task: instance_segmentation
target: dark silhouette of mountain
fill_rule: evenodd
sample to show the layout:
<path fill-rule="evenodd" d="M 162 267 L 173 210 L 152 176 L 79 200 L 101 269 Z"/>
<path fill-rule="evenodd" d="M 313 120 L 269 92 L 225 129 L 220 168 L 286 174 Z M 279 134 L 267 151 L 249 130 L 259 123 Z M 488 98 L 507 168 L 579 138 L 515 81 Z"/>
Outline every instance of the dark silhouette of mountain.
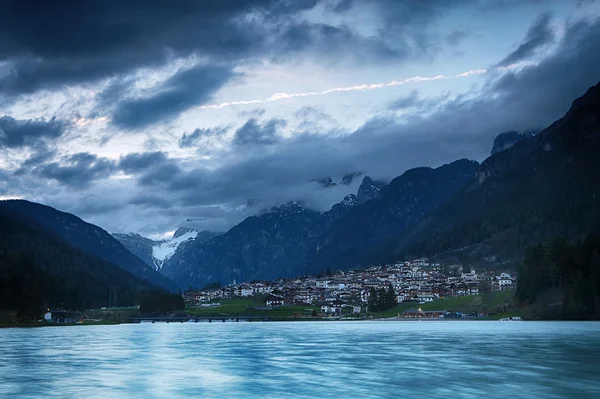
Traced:
<path fill-rule="evenodd" d="M 116 265 L 72 246 L 31 219 L 25 221 L 9 207 L 0 206 L 0 309 L 18 309 L 21 316 L 37 318 L 45 307 L 75 309 L 92 308 L 111 305 L 118 306 L 129 306 L 139 302 L 144 295 L 164 292 Z"/>
<path fill-rule="evenodd" d="M 163 273 L 184 287 L 201 287 L 210 282 L 230 283 L 234 280 L 245 281 L 256 279 L 273 279 L 281 277 L 292 277 L 304 273 L 310 260 L 311 248 L 322 229 L 321 213 L 306 208 L 296 201 L 267 210 L 246 219 L 232 228 L 226 233 L 202 244 L 192 243 L 176 253 L 164 264 Z"/>
<path fill-rule="evenodd" d="M 314 264 L 314 270 L 321 270 L 325 268 L 345 269 L 364 265 L 374 261 L 380 260 L 380 256 L 389 253 L 388 244 L 411 229 L 416 224 L 451 198 L 459 190 L 469 184 L 474 180 L 479 163 L 464 159 L 435 169 L 429 168 L 415 168 L 394 179 L 390 184 L 376 191 L 377 196 L 350 210 L 346 214 L 335 221 L 332 225 L 320 238 L 318 242 L 319 247 Z M 372 180 L 366 177 L 362 184 L 372 187 Z"/>
<path fill-rule="evenodd" d="M 460 160 L 436 169 L 420 168 L 408 171 L 388 186 L 381 186 L 369 178 L 364 178 L 363 187 L 378 189 L 372 191 L 373 197 L 361 204 L 356 196 L 349 195 L 325 213 L 309 209 L 297 202 L 274 208 L 245 220 L 223 235 L 215 238 L 204 244 L 190 242 L 165 263 L 163 273 L 180 284 L 183 288 L 188 286 L 199 287 L 212 282 L 229 283 L 234 280 L 270 279 L 295 276 L 332 267 L 341 269 L 364 265 L 378 249 L 383 241 L 400 234 L 449 198 L 464 185 L 473 181 L 478 165 L 475 161 Z"/>
<path fill-rule="evenodd" d="M 528 139 L 532 137 L 540 131 L 524 131 L 526 132 L 508 131 L 500 134 L 495 138 L 491 152 L 491 156 L 492 155 L 510 148 L 515 144 L 520 141 L 524 139 Z"/>
<path fill-rule="evenodd" d="M 569 239 L 576 238 L 600 229 L 600 84 L 591 88 L 580 98 L 574 101 L 571 108 L 565 116 L 535 136 L 519 141 L 512 147 L 491 156 L 483 162 L 478 171 L 478 178 L 469 188 L 460 193 L 400 244 L 397 254 L 426 255 L 440 254 L 447 259 L 456 259 L 477 264 L 515 266 L 522 260 L 526 248 L 550 237 L 559 236 Z"/>
<path fill-rule="evenodd" d="M 177 288 L 174 283 L 159 273 L 125 248 L 121 243 L 100 227 L 90 224 L 71 214 L 59 211 L 51 207 L 23 200 L 10 200 L 0 202 L 0 208 L 11 214 L 13 218 L 24 224 L 34 224 L 41 227 L 47 232 L 60 238 L 68 244 L 116 265 L 153 284 L 172 290 Z"/>

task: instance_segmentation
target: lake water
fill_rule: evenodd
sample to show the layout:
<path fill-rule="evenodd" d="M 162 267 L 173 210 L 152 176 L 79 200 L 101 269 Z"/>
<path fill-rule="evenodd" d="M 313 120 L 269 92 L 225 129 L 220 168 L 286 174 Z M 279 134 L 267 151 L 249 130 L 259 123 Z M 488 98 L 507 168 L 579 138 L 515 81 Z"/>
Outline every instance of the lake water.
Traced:
<path fill-rule="evenodd" d="M 156 324 L 64 327 L 27 329 L 0 329 L 0 398 L 6 398 L 191 398 L 450 398 L 600 398 L 600 323 L 553 322 L 386 321 L 382 322 L 329 322 Z"/>

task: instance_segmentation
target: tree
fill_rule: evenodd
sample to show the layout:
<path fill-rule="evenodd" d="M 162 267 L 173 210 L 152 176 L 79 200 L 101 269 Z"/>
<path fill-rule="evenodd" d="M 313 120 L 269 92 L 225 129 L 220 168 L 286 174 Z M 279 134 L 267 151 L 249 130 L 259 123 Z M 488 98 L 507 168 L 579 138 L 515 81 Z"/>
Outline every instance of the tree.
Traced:
<path fill-rule="evenodd" d="M 386 305 L 386 309 L 390 309 L 395 307 L 397 304 L 396 294 L 392 284 L 388 284 L 388 289 L 386 293 L 386 302 L 385 300 Z"/>
<path fill-rule="evenodd" d="M 492 291 L 492 286 L 490 281 L 486 280 L 480 280 L 478 288 L 480 293 L 483 294 L 490 294 Z"/>
<path fill-rule="evenodd" d="M 375 289 L 376 288 L 371 287 L 369 293 L 369 299 L 367 304 L 369 312 L 374 312 L 379 310 L 378 307 L 377 293 Z"/>

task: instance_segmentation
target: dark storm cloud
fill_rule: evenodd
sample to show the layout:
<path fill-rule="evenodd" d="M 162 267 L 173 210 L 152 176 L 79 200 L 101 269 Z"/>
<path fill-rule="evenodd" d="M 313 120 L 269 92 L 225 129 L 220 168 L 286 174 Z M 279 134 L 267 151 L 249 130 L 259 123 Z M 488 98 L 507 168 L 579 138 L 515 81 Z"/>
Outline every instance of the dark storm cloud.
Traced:
<path fill-rule="evenodd" d="M 57 139 L 65 133 L 69 125 L 66 122 L 53 118 L 49 120 L 43 119 L 18 120 L 9 116 L 0 117 L 0 147 L 7 147 L 12 148 L 28 146 L 35 146 L 48 139 Z"/>
<path fill-rule="evenodd" d="M 284 128 L 287 124 L 286 120 L 275 118 L 270 120 L 263 124 L 259 124 L 255 118 L 251 118 L 241 127 L 235 132 L 233 143 L 240 146 L 247 145 L 272 145 L 280 140 L 279 132 L 280 128 Z"/>
<path fill-rule="evenodd" d="M 128 83 L 118 80 L 139 69 L 163 66 L 170 61 L 195 55 L 203 58 L 208 63 L 234 65 L 256 58 L 286 59 L 299 51 L 313 52 L 317 61 L 332 62 L 345 62 L 349 59 L 360 62 L 378 62 L 436 53 L 444 39 L 428 33 L 429 26 L 440 16 L 457 7 L 481 4 L 474 0 L 438 1 L 408 1 L 386 0 L 359 1 L 311 0 L 230 0 L 210 1 L 112 0 L 85 2 L 57 2 L 0 0 L 0 61 L 5 62 L 9 72 L 0 74 L 0 94 L 12 96 L 44 90 L 55 90 L 66 86 L 84 84 L 108 78 L 115 79 L 114 85 L 99 99 L 106 102 Z M 326 13 L 344 14 L 359 5 L 375 12 L 381 23 L 375 35 L 365 36 L 343 22 L 338 25 L 310 22 L 300 13 L 312 9 L 319 3 L 325 3 Z"/>
<path fill-rule="evenodd" d="M 131 153 L 124 156 L 120 158 L 119 165 L 120 169 L 124 172 L 128 174 L 132 174 L 141 171 L 145 170 L 155 165 L 164 163 L 167 159 L 167 154 L 163 152 L 149 152 L 145 153 Z"/>
<path fill-rule="evenodd" d="M 192 133 L 188 134 L 184 133 L 182 137 L 180 138 L 179 143 L 179 148 L 186 148 L 193 147 L 199 144 L 202 138 L 209 137 L 218 137 L 224 135 L 230 128 L 226 126 L 220 126 L 222 127 L 208 128 L 199 128 L 195 129 Z"/>
<path fill-rule="evenodd" d="M 168 121 L 182 112 L 194 106 L 203 104 L 211 100 L 213 94 L 225 84 L 234 74 L 231 67 L 225 67 L 198 65 L 191 68 L 180 70 L 154 90 L 156 93 L 143 97 L 123 100 L 116 104 L 116 109 L 112 117 L 112 124 L 123 129 L 141 128 L 159 122 Z"/>
<path fill-rule="evenodd" d="M 23 162 L 14 174 L 21 175 L 30 173 L 41 178 L 54 180 L 63 185 L 78 189 L 88 188 L 92 182 L 108 178 L 120 172 L 137 177 L 138 184 L 146 185 L 166 180 L 181 171 L 176 160 L 168 157 L 168 153 L 160 152 L 131 153 L 121 157 L 117 161 L 88 153 L 78 153 L 63 157 L 57 161 L 49 162 L 56 154 L 49 150 L 45 152 L 39 152 Z"/>
<path fill-rule="evenodd" d="M 142 66 L 159 66 L 171 59 L 196 53 L 219 60 L 237 59 L 261 48 L 269 33 L 260 22 L 266 17 L 280 18 L 314 6 L 314 1 L 246 0 L 224 0 L 212 2 L 143 0 L 86 2 L 65 2 L 15 1 L 5 0 L 0 3 L 0 60 L 12 62 L 11 74 L 0 80 L 0 91 L 11 94 L 29 93 L 42 89 L 51 89 L 64 84 L 77 84 L 126 73 Z M 255 19 L 243 17 L 250 13 L 254 14 Z"/>
<path fill-rule="evenodd" d="M 535 55 L 538 50 L 554 41 L 555 33 L 551 26 L 551 19 L 552 15 L 549 13 L 545 13 L 536 20 L 529 29 L 523 42 L 519 46 L 518 48 L 509 54 L 501 61 L 496 66 L 508 66 L 527 59 Z"/>
<path fill-rule="evenodd" d="M 48 179 L 55 180 L 62 184 L 75 189 L 82 189 L 87 187 L 92 181 L 106 178 L 113 174 L 117 167 L 115 162 L 104 158 L 100 158 L 93 154 L 87 153 L 78 153 L 65 158 L 60 162 L 54 162 L 35 168 L 33 172 L 43 179 Z"/>

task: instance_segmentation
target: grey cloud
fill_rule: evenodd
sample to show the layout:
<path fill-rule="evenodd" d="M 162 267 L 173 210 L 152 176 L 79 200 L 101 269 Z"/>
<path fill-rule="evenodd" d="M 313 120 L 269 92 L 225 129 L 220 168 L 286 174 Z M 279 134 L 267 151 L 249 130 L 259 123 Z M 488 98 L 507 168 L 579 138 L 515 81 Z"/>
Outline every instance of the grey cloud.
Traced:
<path fill-rule="evenodd" d="M 11 72 L 0 81 L 0 91 L 8 94 L 29 93 L 42 89 L 51 89 L 65 85 L 83 83 L 126 73 L 140 67 L 160 66 L 171 59 L 197 53 L 219 61 L 238 59 L 261 49 L 270 32 L 261 24 L 261 17 L 284 17 L 315 6 L 315 1 L 296 2 L 277 0 L 226 0 L 215 2 L 183 2 L 167 3 L 157 0 L 133 0 L 127 1 L 108 0 L 100 2 L 88 2 L 76 4 L 64 2 L 53 3 L 38 2 L 34 5 L 15 1 L 3 1 L 0 17 L 0 59 L 11 62 Z M 257 18 L 249 19 L 243 17 L 251 12 Z"/>
<path fill-rule="evenodd" d="M 53 118 L 49 120 L 43 119 L 18 120 L 9 116 L 0 117 L 0 147 L 6 147 L 13 148 L 27 146 L 35 146 L 47 139 L 57 139 L 66 132 L 69 125 L 66 122 Z"/>
<path fill-rule="evenodd" d="M 199 168 L 178 174 L 175 178 L 157 185 L 155 190 L 165 190 L 184 210 L 195 206 L 201 216 L 202 208 L 220 203 L 226 209 L 243 208 L 248 198 L 256 198 L 264 207 L 292 200 L 300 200 L 320 209 L 326 209 L 356 187 L 341 186 L 326 190 L 317 189 L 310 181 L 315 176 L 331 176 L 336 180 L 353 170 L 363 170 L 374 178 L 388 180 L 415 166 L 436 166 L 465 157 L 482 161 L 489 153 L 494 137 L 502 131 L 532 129 L 546 126 L 567 112 L 571 102 L 600 80 L 599 68 L 588 68 L 600 64 L 600 22 L 593 24 L 577 24 L 569 28 L 556 53 L 536 66 L 528 67 L 500 78 L 492 76 L 482 90 L 452 99 L 442 97 L 435 111 L 427 114 L 417 112 L 403 116 L 401 120 L 391 116 L 373 118 L 348 136 L 303 134 L 279 140 L 275 152 L 247 152 L 241 147 L 237 149 L 234 158 L 239 160 L 216 169 Z M 219 223 L 236 220 L 234 211 Z"/>
<path fill-rule="evenodd" d="M 532 25 L 528 31 L 524 40 L 519 46 L 518 48 L 509 54 L 501 61 L 496 66 L 507 66 L 527 59 L 533 56 L 537 51 L 539 49 L 549 44 L 554 40 L 555 33 L 550 25 L 552 15 L 549 13 L 545 13 L 538 18 Z"/>
<path fill-rule="evenodd" d="M 56 156 L 56 151 L 48 148 L 45 144 L 40 146 L 36 147 L 36 151 L 26 159 L 14 173 L 17 177 L 28 173 L 33 169 L 43 164 L 47 163 L 51 160 Z"/>
<path fill-rule="evenodd" d="M 182 172 L 179 166 L 172 162 L 170 162 L 158 166 L 149 171 L 142 175 L 138 181 L 138 184 L 142 186 L 149 186 L 158 183 L 172 180 L 179 174 Z"/>
<path fill-rule="evenodd" d="M 238 116 L 242 118 L 258 118 L 263 116 L 266 112 L 267 111 L 263 108 L 257 108 L 250 110 L 246 111 L 242 111 L 238 112 Z"/>
<path fill-rule="evenodd" d="M 468 34 L 466 31 L 462 30 L 454 30 L 449 34 L 447 35 L 446 40 L 451 46 L 456 46 L 458 45 L 467 38 Z"/>
<path fill-rule="evenodd" d="M 393 110 L 404 110 L 415 107 L 419 107 L 423 104 L 423 100 L 420 98 L 418 90 L 414 90 L 407 95 L 400 97 L 393 101 L 388 105 L 388 109 Z"/>
<path fill-rule="evenodd" d="M 279 133 L 279 129 L 285 127 L 288 123 L 284 120 L 275 118 L 270 120 L 264 124 L 259 124 L 255 118 L 251 118 L 241 127 L 235 132 L 233 143 L 237 145 L 269 145 L 278 142 L 280 138 Z"/>
<path fill-rule="evenodd" d="M 202 138 L 209 137 L 216 137 L 224 135 L 229 129 L 229 127 L 225 126 L 209 128 L 199 128 L 195 129 L 192 133 L 188 134 L 184 133 L 179 141 L 179 148 L 186 148 L 193 147 L 199 144 Z"/>
<path fill-rule="evenodd" d="M 54 162 L 35 168 L 33 173 L 45 179 L 51 179 L 76 189 L 82 189 L 87 187 L 92 181 L 109 177 L 117 168 L 115 162 L 104 158 L 98 158 L 96 155 L 88 153 L 78 153 L 62 159 L 62 162 Z"/>
<path fill-rule="evenodd" d="M 144 194 L 140 194 L 135 196 L 129 200 L 129 204 L 147 207 L 165 209 L 171 209 L 174 205 L 173 201 L 168 200 L 155 195 Z"/>
<path fill-rule="evenodd" d="M 120 169 L 126 173 L 130 174 L 145 170 L 155 165 L 163 163 L 167 160 L 167 154 L 163 152 L 149 152 L 145 153 L 132 153 L 128 154 L 120 159 L 119 164 Z"/>
<path fill-rule="evenodd" d="M 160 67 L 173 60 L 198 55 L 208 63 L 234 65 L 259 58 L 282 60 L 299 51 L 313 52 L 316 60 L 327 63 L 352 61 L 367 62 L 404 59 L 408 57 L 435 54 L 443 40 L 428 31 L 437 18 L 455 8 L 469 5 L 480 7 L 488 3 L 475 0 L 427 1 L 374 0 L 370 1 L 332 0 L 237 0 L 174 2 L 155 0 L 106 0 L 73 4 L 69 2 L 38 2 L 34 5 L 15 1 L 3 1 L 0 17 L 0 59 L 6 63 L 9 72 L 0 76 L 0 93 L 12 96 L 44 90 L 56 90 L 71 85 L 87 84 L 113 78 L 113 86 L 98 99 L 107 103 L 123 89 L 122 77 L 143 68 Z M 325 17 L 344 15 L 352 9 L 373 11 L 381 26 L 375 34 L 366 36 L 344 23 L 337 25 L 314 23 L 304 18 L 303 12 L 311 10 L 324 2 Z"/>
<path fill-rule="evenodd" d="M 116 104 L 116 109 L 112 117 L 112 122 L 115 126 L 126 129 L 141 128 L 176 117 L 182 112 L 194 106 L 203 104 L 210 100 L 213 94 L 225 84 L 228 80 L 234 76 L 231 66 L 222 66 L 199 65 L 186 69 L 182 69 L 156 88 L 154 93 L 146 97 L 125 99 Z"/>

